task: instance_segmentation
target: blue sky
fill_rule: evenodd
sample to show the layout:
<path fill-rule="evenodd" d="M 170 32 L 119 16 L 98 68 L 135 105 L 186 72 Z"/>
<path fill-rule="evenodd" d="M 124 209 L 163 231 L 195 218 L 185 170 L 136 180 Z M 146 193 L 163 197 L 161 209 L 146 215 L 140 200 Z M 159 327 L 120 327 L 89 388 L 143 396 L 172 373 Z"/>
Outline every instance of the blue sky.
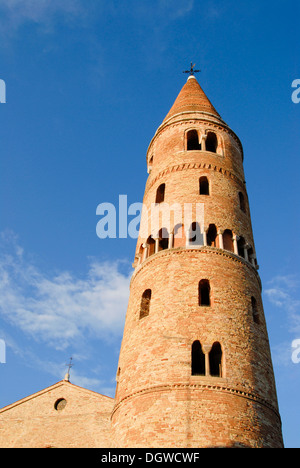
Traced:
<path fill-rule="evenodd" d="M 135 247 L 135 239 L 99 239 L 96 234 L 96 207 L 103 202 L 118 204 L 119 195 L 127 194 L 129 204 L 142 201 L 147 174 L 145 158 L 148 145 L 156 130 L 169 110 L 186 79 L 182 72 L 193 60 L 202 71 L 197 78 L 221 116 L 241 138 L 245 154 L 245 169 L 257 253 L 263 285 L 263 296 L 275 372 L 286 447 L 300 447 L 300 365 L 291 361 L 293 339 L 300 339 L 299 259 L 299 125 L 300 105 L 291 101 L 293 79 L 300 79 L 299 52 L 299 1 L 276 1 L 154 0 L 148 1 L 126 0 L 0 0 L 0 78 L 6 81 L 8 103 L 0 105 L 0 338 L 5 340 L 7 347 L 7 364 L 0 364 L 0 408 L 62 379 L 70 356 L 74 359 L 71 382 L 105 394 L 114 395 L 116 369 L 129 291 L 129 284 Z"/>

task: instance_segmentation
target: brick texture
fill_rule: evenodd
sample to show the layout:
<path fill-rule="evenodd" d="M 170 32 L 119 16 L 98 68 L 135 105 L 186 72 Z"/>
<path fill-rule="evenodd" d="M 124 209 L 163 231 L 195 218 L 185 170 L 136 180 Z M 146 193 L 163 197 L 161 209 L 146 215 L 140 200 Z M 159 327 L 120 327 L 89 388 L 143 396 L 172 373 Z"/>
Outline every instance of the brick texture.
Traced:
<path fill-rule="evenodd" d="M 204 203 L 204 224 L 201 229 L 207 231 L 212 223 L 221 235 L 227 228 L 244 241 L 251 258 L 236 250 L 228 251 L 221 244 L 190 246 L 184 242 L 164 248 L 157 247 L 145 252 L 148 237 L 164 227 L 162 216 L 153 230 L 151 223 L 146 223 L 146 231 L 141 231 L 137 244 L 129 302 L 119 362 L 118 383 L 112 419 L 112 438 L 116 447 L 283 447 L 281 425 L 267 331 L 261 296 L 261 282 L 259 277 L 243 165 L 243 150 L 239 139 L 220 117 L 208 100 L 194 78 L 190 78 L 180 93 L 171 110 L 151 141 L 147 154 L 149 176 L 145 188 L 144 203 L 153 218 L 153 210 L 165 210 L 162 204 L 154 206 L 158 186 L 165 184 L 164 202 L 171 205 L 178 202 L 183 209 L 184 203 Z M 192 343 L 199 340 L 207 356 L 214 343 L 220 343 L 222 351 L 221 370 L 219 376 L 203 375 L 191 375 Z M 197 130 L 200 143 L 208 132 L 215 132 L 218 140 L 216 152 L 208 151 L 203 143 L 201 149 L 187 151 L 187 132 L 192 129 Z M 203 278 L 210 283 L 210 306 L 199 306 L 199 283 Z M 146 289 L 151 289 L 151 300 L 148 315 L 140 319 L 141 298 Z M 210 192 L 208 196 L 199 194 L 199 178 L 204 176 L 209 180 Z M 255 299 L 259 320 L 254 320 L 252 298 Z M 244 211 L 240 204 L 240 192 L 245 200 Z M 175 225 L 171 220 L 168 230 L 171 234 Z M 196 221 L 195 208 L 191 217 Z"/>
<path fill-rule="evenodd" d="M 83 448 L 110 447 L 111 443 L 110 436 L 110 417 L 114 401 L 113 399 L 76 386 L 67 381 L 63 381 L 0 410 L 0 448 Z M 61 410 L 55 410 L 55 403 L 62 399 L 66 400 L 66 406 Z"/>
<path fill-rule="evenodd" d="M 282 448 L 283 444 L 273 368 L 261 294 L 261 281 L 259 276 L 243 164 L 243 150 L 240 140 L 219 115 L 195 79 L 191 76 L 183 87 L 170 111 L 152 139 L 147 152 L 148 179 L 145 188 L 142 227 L 137 242 L 128 308 L 117 373 L 117 384 L 115 400 L 80 388 L 64 381 L 0 410 L 0 447 L 125 447 L 181 448 L 227 447 Z M 191 222 L 199 222 L 201 234 L 196 245 L 190 242 L 189 226 L 184 215 L 185 203 L 191 206 Z M 165 215 L 170 205 L 180 206 L 182 228 L 177 230 L 178 218 L 172 215 L 167 226 Z M 199 180 L 202 176 L 208 179 L 209 195 L 199 194 Z M 191 149 L 187 142 L 191 130 L 197 133 L 197 149 Z M 218 142 L 211 146 L 209 133 L 214 133 Z M 202 218 L 198 220 L 197 203 L 203 207 Z M 162 228 L 167 229 L 169 239 L 162 239 Z M 196 359 L 203 359 L 201 366 L 191 366 Z M 192 349 L 199 349 L 201 343 L 200 357 L 192 353 Z M 62 398 L 67 401 L 56 409 L 55 405 Z"/>

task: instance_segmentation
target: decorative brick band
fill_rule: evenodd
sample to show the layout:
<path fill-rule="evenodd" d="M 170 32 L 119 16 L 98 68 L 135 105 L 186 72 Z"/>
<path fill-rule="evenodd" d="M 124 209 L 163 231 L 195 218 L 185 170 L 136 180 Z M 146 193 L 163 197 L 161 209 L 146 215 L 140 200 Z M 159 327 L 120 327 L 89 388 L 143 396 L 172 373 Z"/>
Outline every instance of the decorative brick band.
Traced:
<path fill-rule="evenodd" d="M 151 393 L 176 391 L 189 389 L 190 390 L 203 390 L 223 392 L 229 394 L 250 400 L 262 405 L 274 412 L 277 417 L 281 421 L 280 415 L 277 409 L 273 405 L 263 398 L 256 394 L 242 390 L 238 388 L 231 387 L 217 383 L 216 384 L 210 383 L 206 384 L 200 383 L 191 383 L 187 384 L 179 383 L 178 384 L 168 385 L 164 385 L 151 387 L 134 392 L 128 395 L 121 400 L 119 402 L 113 409 L 111 416 L 111 420 L 114 414 L 124 402 L 137 396 L 143 395 Z"/>
<path fill-rule="evenodd" d="M 168 249 L 160 251 L 152 255 L 143 261 L 135 270 L 132 276 L 131 283 L 133 280 L 142 269 L 152 263 L 156 259 L 164 256 L 173 255 L 181 255 L 189 252 L 196 253 L 194 252 L 203 253 L 210 253 L 214 255 L 222 256 L 228 258 L 233 261 L 241 264 L 247 267 L 251 272 L 255 274 L 257 279 L 259 283 L 260 291 L 262 287 L 261 281 L 258 273 L 256 269 L 248 262 L 241 257 L 237 256 L 233 253 L 225 250 L 213 247 L 204 246 L 197 248 L 186 248 Z"/>
<path fill-rule="evenodd" d="M 158 180 L 171 173 L 174 172 L 192 169 L 201 169 L 199 168 L 210 170 L 221 173 L 223 175 L 236 181 L 241 187 L 244 191 L 245 187 L 244 182 L 237 176 L 231 172 L 226 169 L 224 169 L 215 165 L 204 163 L 181 163 L 183 164 L 176 165 L 168 168 L 159 173 L 149 184 L 146 188 L 145 193 L 147 193 L 150 189 Z"/>
<path fill-rule="evenodd" d="M 238 145 L 240 149 L 242 157 L 244 160 L 243 148 L 242 144 L 239 138 L 235 133 L 220 117 L 218 119 L 215 115 L 205 112 L 199 112 L 193 112 L 194 115 L 198 114 L 198 117 L 184 117 L 184 115 L 188 116 L 191 112 L 183 112 L 170 117 L 167 121 L 163 122 L 157 130 L 150 143 L 147 151 L 147 155 L 154 141 L 158 136 L 161 133 L 170 126 L 182 125 L 182 123 L 187 122 L 194 123 L 200 121 L 204 123 L 207 128 L 210 128 L 215 130 L 222 131 L 232 136 Z M 179 120 L 175 119 L 179 118 Z M 213 120 L 209 119 L 213 118 Z"/>

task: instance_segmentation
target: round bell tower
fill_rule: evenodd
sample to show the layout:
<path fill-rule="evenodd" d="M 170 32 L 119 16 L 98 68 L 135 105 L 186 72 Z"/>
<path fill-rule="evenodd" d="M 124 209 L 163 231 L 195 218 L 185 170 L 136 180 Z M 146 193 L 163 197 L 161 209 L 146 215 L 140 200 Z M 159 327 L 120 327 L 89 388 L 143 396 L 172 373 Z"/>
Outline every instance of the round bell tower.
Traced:
<path fill-rule="evenodd" d="M 195 77 L 191 74 L 180 92 L 171 109 L 153 137 L 147 152 L 148 177 L 143 201 L 144 205 L 130 289 L 130 296 L 118 366 L 115 405 L 112 415 L 113 442 L 115 447 L 188 448 L 224 447 L 277 448 L 283 447 L 281 428 L 272 363 L 261 295 L 261 282 L 259 276 L 243 167 L 243 150 L 240 140 L 222 119 L 203 91 Z"/>

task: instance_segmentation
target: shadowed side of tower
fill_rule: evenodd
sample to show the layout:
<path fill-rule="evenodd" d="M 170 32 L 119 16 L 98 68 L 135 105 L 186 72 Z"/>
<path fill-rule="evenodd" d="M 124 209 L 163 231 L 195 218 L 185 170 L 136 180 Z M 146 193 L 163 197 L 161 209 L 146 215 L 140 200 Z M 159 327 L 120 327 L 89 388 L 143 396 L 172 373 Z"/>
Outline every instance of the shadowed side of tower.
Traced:
<path fill-rule="evenodd" d="M 135 269 L 131 282 L 130 295 L 119 361 L 115 405 L 112 415 L 112 429 L 114 446 L 122 447 L 282 447 L 281 421 L 278 409 L 275 383 L 261 295 L 261 284 L 259 276 L 243 167 L 243 150 L 239 139 L 222 119 L 206 96 L 195 77 L 190 76 L 151 142 L 147 154 L 148 177 L 144 197 L 144 208 L 134 262 Z"/>

